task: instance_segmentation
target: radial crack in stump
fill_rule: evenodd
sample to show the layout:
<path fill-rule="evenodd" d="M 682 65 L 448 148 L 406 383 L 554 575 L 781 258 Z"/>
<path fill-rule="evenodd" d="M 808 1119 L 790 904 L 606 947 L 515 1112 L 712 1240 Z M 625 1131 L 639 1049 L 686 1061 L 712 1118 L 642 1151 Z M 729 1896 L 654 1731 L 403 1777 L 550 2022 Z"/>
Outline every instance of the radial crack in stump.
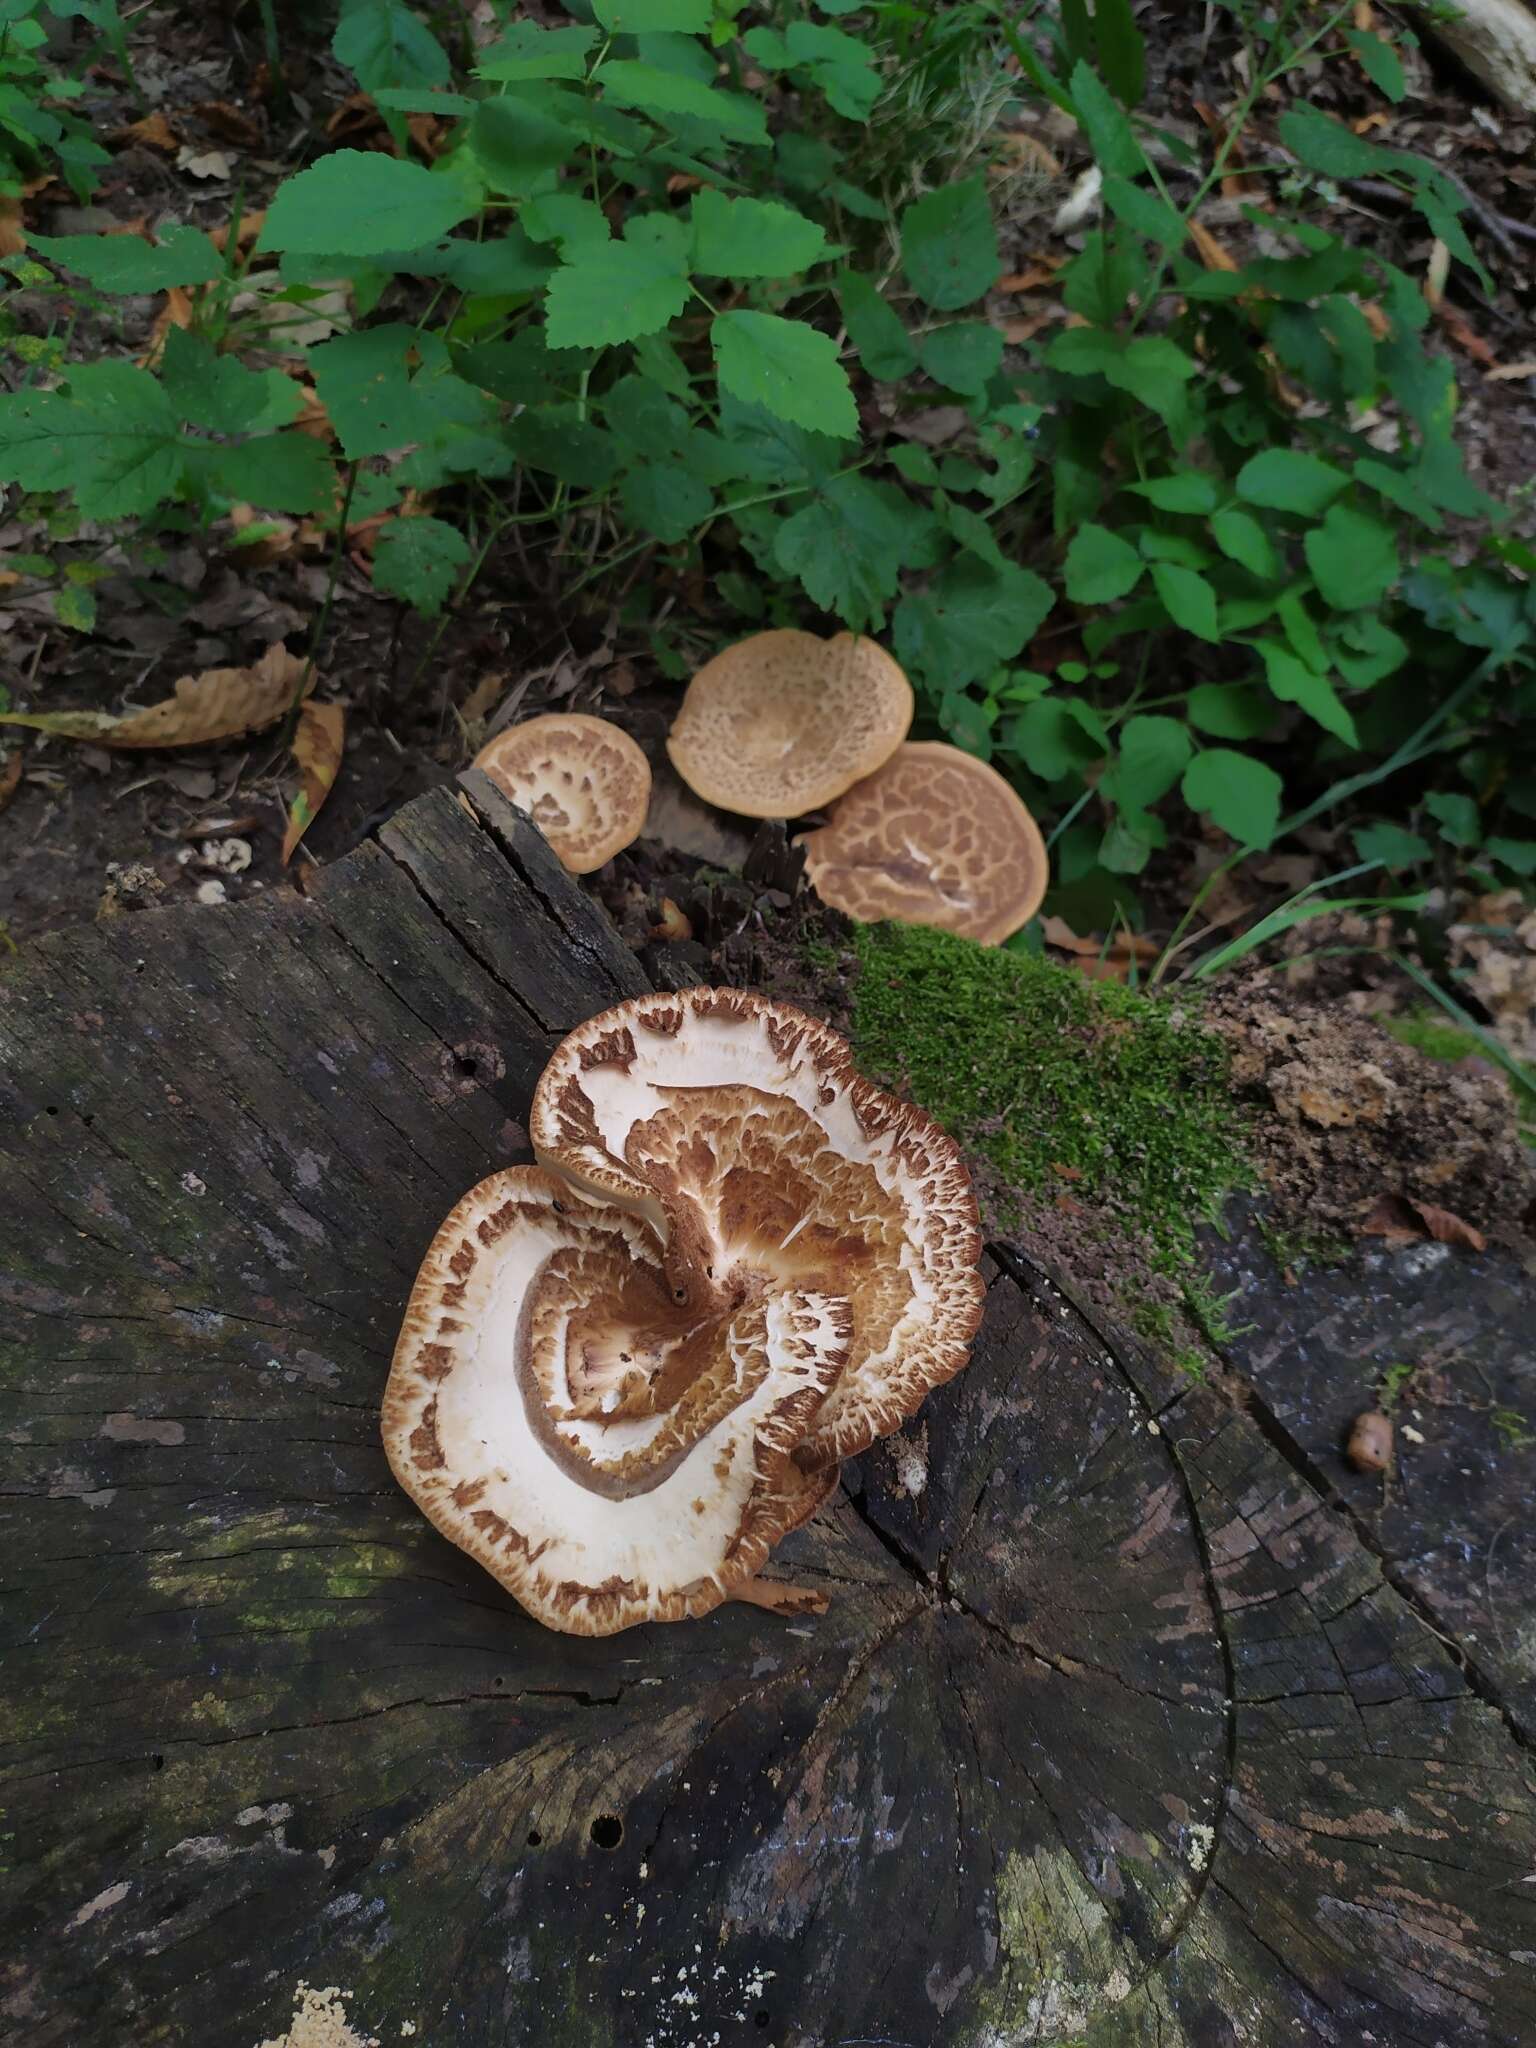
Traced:
<path fill-rule="evenodd" d="M 384 1402 L 384 1439 L 396 1476 L 441 1531 L 480 1560 L 538 1619 L 573 1634 L 606 1634 L 645 1620 L 683 1620 L 737 1596 L 795 1611 L 807 1600 L 752 1584 L 775 1542 L 813 1515 L 835 1485 L 839 1463 L 896 1427 L 964 1364 L 981 1314 L 980 1240 L 970 1179 L 952 1142 L 922 1113 L 863 1081 L 838 1035 L 800 1012 L 739 991 L 699 989 L 622 1004 L 569 1034 L 543 1073 L 528 1124 L 540 1168 L 503 1170 L 458 1203 L 431 1244 L 408 1306 Z"/>
<path fill-rule="evenodd" d="M 497 735 L 476 755 L 474 763 L 516 804 L 529 814 L 569 873 L 584 874 L 595 870 L 633 843 L 643 828 L 651 793 L 651 768 L 642 750 L 624 731 L 607 720 L 574 713 L 553 713 L 532 718 Z"/>

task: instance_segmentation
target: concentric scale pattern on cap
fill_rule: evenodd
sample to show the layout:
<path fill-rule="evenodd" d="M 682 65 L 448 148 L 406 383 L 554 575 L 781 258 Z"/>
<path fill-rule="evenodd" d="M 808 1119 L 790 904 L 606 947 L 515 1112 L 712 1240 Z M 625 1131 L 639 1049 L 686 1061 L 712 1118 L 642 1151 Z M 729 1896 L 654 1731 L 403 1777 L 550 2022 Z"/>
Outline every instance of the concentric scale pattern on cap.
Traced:
<path fill-rule="evenodd" d="M 626 733 L 607 720 L 576 713 L 551 713 L 532 718 L 493 737 L 474 761 L 539 828 L 566 869 L 579 875 L 595 870 L 632 843 L 642 829 L 650 800 L 651 770 L 644 753 Z"/>
<path fill-rule="evenodd" d="M 541 1621 L 585 1635 L 705 1613 L 749 1584 L 780 1537 L 812 1514 L 836 1484 L 838 1463 L 896 1427 L 964 1364 L 981 1314 L 980 1240 L 970 1180 L 954 1146 L 923 1113 L 864 1082 L 837 1034 L 796 1010 L 737 990 L 698 989 L 634 1000 L 573 1031 L 555 1053 L 536 1091 L 529 1127 L 541 1166 L 496 1173 L 459 1202 L 430 1246 L 406 1314 L 384 1404 L 384 1440 L 397 1477 L 441 1531 L 474 1555 Z"/>

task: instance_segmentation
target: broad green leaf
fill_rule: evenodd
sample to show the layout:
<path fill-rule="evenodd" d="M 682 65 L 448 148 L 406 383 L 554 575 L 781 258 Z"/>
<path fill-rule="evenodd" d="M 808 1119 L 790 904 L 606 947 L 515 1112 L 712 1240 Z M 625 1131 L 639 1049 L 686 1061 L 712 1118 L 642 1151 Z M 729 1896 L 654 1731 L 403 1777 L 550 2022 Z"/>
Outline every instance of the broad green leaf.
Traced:
<path fill-rule="evenodd" d="M 719 435 L 693 425 L 686 411 L 646 376 L 632 374 L 618 379 L 605 395 L 603 405 L 609 428 L 624 445 L 651 463 L 675 466 L 709 485 L 718 485 L 742 473 L 743 466 L 738 451 Z"/>
<path fill-rule="evenodd" d="M 543 79 L 582 79 L 586 74 L 587 54 L 598 39 L 596 31 L 582 24 L 544 28 L 532 22 L 520 20 L 509 23 L 500 38 L 483 52 L 475 68 L 479 77 L 502 82 Z"/>
<path fill-rule="evenodd" d="M 1206 472 L 1187 470 L 1128 486 L 1129 490 L 1145 499 L 1158 509 L 1182 513 L 1200 514 L 1212 512 L 1218 501 L 1217 481 Z"/>
<path fill-rule="evenodd" d="M 139 516 L 175 500 L 185 467 L 179 421 L 164 390 L 150 373 L 120 361 L 108 360 L 74 369 L 67 393 L 27 391 L 0 397 L 0 478 L 31 490 L 73 491 L 79 511 L 86 519 L 111 520 Z"/>
<path fill-rule="evenodd" d="M 814 603 L 857 631 L 882 624 L 885 604 L 898 590 L 900 569 L 929 519 L 895 487 L 852 475 L 829 480 L 813 501 L 789 517 L 779 529 L 774 545 L 775 560 L 798 578 Z"/>
<path fill-rule="evenodd" d="M 1384 522 L 1344 504 L 1333 504 L 1320 525 L 1308 530 L 1302 543 L 1308 564 L 1323 600 L 1341 612 L 1377 607 L 1398 579 L 1401 567 L 1394 532 Z"/>
<path fill-rule="evenodd" d="M 882 88 L 882 78 L 863 43 L 840 30 L 799 19 L 790 22 L 782 38 L 776 38 L 781 62 L 778 68 L 799 68 L 807 72 L 835 110 L 854 122 L 866 122 Z M 743 39 L 750 46 L 756 30 Z"/>
<path fill-rule="evenodd" d="M 382 88 L 439 86 L 447 83 L 452 72 L 448 57 L 428 27 L 399 0 L 346 0 L 330 46 L 338 61 L 354 73 L 363 89 L 372 95 Z"/>
<path fill-rule="evenodd" d="M 1291 647 L 1304 663 L 1320 675 L 1331 667 L 1329 655 L 1316 625 L 1299 593 L 1293 590 L 1288 592 L 1278 600 L 1275 609 Z"/>
<path fill-rule="evenodd" d="M 1358 688 L 1369 688 L 1401 667 L 1408 658 L 1410 650 L 1407 642 L 1374 613 L 1350 615 L 1339 624 L 1333 654 L 1334 663 L 1349 683 Z"/>
<path fill-rule="evenodd" d="M 710 27 L 715 10 L 713 0 L 593 0 L 593 13 L 604 28 L 614 34 L 647 34 L 656 32 L 705 33 Z"/>
<path fill-rule="evenodd" d="M 1346 28 L 1343 35 L 1366 74 L 1381 92 L 1394 103 L 1400 103 L 1406 95 L 1406 82 L 1401 62 L 1395 50 L 1374 31 Z"/>
<path fill-rule="evenodd" d="M 381 88 L 370 95 L 381 109 L 406 113 L 427 113 L 455 117 L 472 115 L 482 102 L 466 95 L 436 89 L 418 88 Z"/>
<path fill-rule="evenodd" d="M 225 261 L 206 232 L 188 227 L 171 228 L 160 246 L 151 245 L 135 235 L 102 235 L 84 234 L 55 237 L 29 234 L 28 246 L 102 290 L 115 293 L 147 293 L 210 282 L 224 275 Z"/>
<path fill-rule="evenodd" d="M 1142 556 L 1149 561 L 1159 560 L 1174 563 L 1182 567 L 1204 571 L 1212 564 L 1209 551 L 1188 535 L 1153 526 L 1126 529 L 1127 537 L 1134 537 Z"/>
<path fill-rule="evenodd" d="M 1283 785 L 1279 776 L 1265 764 L 1229 749 L 1213 748 L 1198 753 L 1184 772 L 1181 787 L 1184 800 L 1192 810 L 1209 814 L 1220 829 L 1244 847 L 1267 848 L 1278 826 Z"/>
<path fill-rule="evenodd" d="M 897 443 L 891 448 L 889 458 L 892 467 L 907 480 L 920 486 L 929 487 L 939 486 L 940 479 L 938 467 L 932 455 L 926 448 L 914 443 Z"/>
<path fill-rule="evenodd" d="M 1186 714 L 1190 723 L 1199 730 L 1219 738 L 1246 739 L 1261 736 L 1275 721 L 1274 705 L 1258 690 L 1248 685 L 1201 683 L 1190 690 L 1185 701 Z"/>
<path fill-rule="evenodd" d="M 1468 849 L 1478 846 L 1482 836 L 1481 824 L 1477 804 L 1471 797 L 1460 793 L 1433 792 L 1424 797 L 1424 808 L 1440 825 L 1442 837 L 1457 848 Z"/>
<path fill-rule="evenodd" d="M 546 331 L 551 347 L 597 347 L 624 342 L 665 327 L 682 309 L 689 295 L 689 281 L 663 251 L 624 241 L 583 252 L 553 274 L 546 293 Z"/>
<path fill-rule="evenodd" d="M 895 381 L 911 373 L 917 366 L 917 350 L 901 318 L 866 276 L 849 272 L 840 279 L 838 289 L 844 323 L 866 373 L 880 381 Z"/>
<path fill-rule="evenodd" d="M 990 289 L 1002 272 L 996 233 L 983 180 L 977 177 L 939 187 L 910 204 L 902 213 L 900 233 L 903 265 L 915 293 L 935 311 L 953 311 L 974 302 Z"/>
<path fill-rule="evenodd" d="M 1002 364 L 1003 338 L 1000 331 L 983 321 L 962 321 L 940 327 L 923 336 L 917 347 L 922 367 L 935 381 L 967 397 L 979 397 Z"/>
<path fill-rule="evenodd" d="M 582 194 L 561 190 L 541 194 L 526 201 L 520 209 L 518 227 L 535 244 L 555 244 L 563 257 L 572 258 L 582 252 L 606 247 L 612 238 L 612 230 L 607 217 L 596 203 Z"/>
<path fill-rule="evenodd" d="M 620 466 L 619 451 L 612 436 L 579 417 L 574 404 L 530 409 L 510 422 L 506 430 L 507 440 L 526 466 L 548 473 L 565 482 L 584 489 L 603 489 L 612 481 Z"/>
<path fill-rule="evenodd" d="M 433 378 L 413 374 L 408 359 L 417 341 L 415 330 L 399 322 L 333 338 L 310 351 L 309 362 L 317 393 L 349 460 L 375 456 L 430 437 L 437 422 Z"/>
<path fill-rule="evenodd" d="M 1117 755 L 1106 779 L 1111 784 L 1108 792 L 1122 810 L 1143 810 L 1163 796 L 1179 778 L 1190 758 L 1191 743 L 1187 727 L 1177 719 L 1155 715 L 1141 715 L 1130 718 L 1120 730 Z"/>
<path fill-rule="evenodd" d="M 54 593 L 54 615 L 59 623 L 73 630 L 87 632 L 93 630 L 96 622 L 97 608 L 95 593 L 90 589 L 64 583 Z"/>
<path fill-rule="evenodd" d="M 1487 855 L 1497 860 L 1517 875 L 1527 879 L 1536 873 L 1536 840 L 1522 840 L 1501 836 L 1492 836 L 1486 841 L 1484 850 Z"/>
<path fill-rule="evenodd" d="M 550 173 L 565 164 L 581 146 L 576 128 L 529 95 L 514 89 L 481 104 L 469 127 L 469 153 L 494 191 L 515 198 L 527 197 L 547 183 Z"/>
<path fill-rule="evenodd" d="M 1075 603 L 1104 605 L 1125 596 L 1140 579 L 1145 565 L 1136 549 L 1119 535 L 1099 525 L 1088 522 L 1078 530 L 1067 553 L 1064 569 L 1066 595 Z"/>
<path fill-rule="evenodd" d="M 1316 672 L 1287 648 L 1276 642 L 1261 642 L 1257 647 L 1264 661 L 1269 687 L 1277 698 L 1298 705 L 1320 725 L 1352 747 L 1358 747 L 1360 743 L 1352 714 L 1339 699 L 1329 677 Z"/>
<path fill-rule="evenodd" d="M 857 407 L 833 339 L 804 323 L 754 311 L 736 310 L 717 315 L 710 331 L 720 387 L 798 426 L 849 439 L 858 431 Z"/>
<path fill-rule="evenodd" d="M 1319 458 L 1303 451 L 1271 448 L 1251 457 L 1240 471 L 1236 480 L 1237 493 L 1250 504 L 1308 516 L 1320 515 L 1349 482 L 1345 473 Z"/>
<path fill-rule="evenodd" d="M 529 294 L 545 285 L 557 262 L 552 249 L 537 245 L 519 226 L 509 225 L 503 233 L 478 242 L 457 236 L 437 243 L 426 249 L 391 261 L 393 267 L 409 275 L 442 278 L 470 296 L 502 297 Z"/>
<path fill-rule="evenodd" d="M 709 187 L 695 193 L 692 202 L 692 269 L 699 274 L 737 278 L 790 278 L 798 275 L 820 260 L 827 247 L 825 234 L 819 226 L 785 204 L 748 198 L 730 198 Z"/>
<path fill-rule="evenodd" d="M 1145 81 L 1145 45 L 1133 13 L 1132 0 L 1096 0 L 1093 25 L 1099 69 L 1110 88 L 1125 106 L 1135 106 L 1141 99 Z"/>
<path fill-rule="evenodd" d="M 1071 95 L 1094 156 L 1106 177 L 1134 178 L 1146 169 L 1145 159 L 1124 112 L 1086 62 L 1076 64 L 1070 80 Z"/>
<path fill-rule="evenodd" d="M 1132 394 L 1152 411 L 1175 415 L 1184 405 L 1183 386 L 1196 374 L 1196 362 L 1165 336 L 1139 336 L 1127 341 L 1122 335 L 1093 327 L 1076 327 L 1057 333 L 1046 354 L 1050 368 L 1076 375 L 1103 375 L 1111 384 Z"/>
<path fill-rule="evenodd" d="M 1165 562 L 1155 562 L 1150 566 L 1153 585 L 1164 607 L 1175 624 L 1209 642 L 1219 641 L 1215 592 L 1210 584 L 1196 571 Z"/>
<path fill-rule="evenodd" d="M 894 634 L 898 656 L 906 666 L 955 686 L 981 680 L 1020 652 L 1036 632 L 1054 603 L 1049 586 L 1032 572 L 1010 564 L 1002 570 L 966 552 L 939 570 L 924 593 L 905 596 L 895 611 Z"/>
<path fill-rule="evenodd" d="M 297 514 L 319 512 L 333 505 L 338 493 L 336 466 L 326 447 L 312 436 L 296 431 L 261 435 L 234 445 L 192 444 L 185 449 L 190 473 L 202 478 L 229 497 L 266 511 Z"/>
<path fill-rule="evenodd" d="M 716 509 L 711 487 L 686 468 L 671 462 L 643 463 L 627 472 L 621 481 L 619 495 L 624 514 L 634 527 L 667 543 L 681 542 Z"/>
<path fill-rule="evenodd" d="M 268 208 L 257 244 L 258 250 L 356 256 L 411 248 L 438 238 L 477 210 L 475 200 L 457 180 L 375 151 L 338 150 L 280 184 Z"/>
<path fill-rule="evenodd" d="M 1104 180 L 1103 197 L 1111 212 L 1129 228 L 1166 249 L 1176 249 L 1184 240 L 1187 227 L 1182 216 L 1157 195 L 1123 177 L 1111 176 Z"/>
<path fill-rule="evenodd" d="M 292 423 L 304 405 L 303 395 L 296 381 L 278 371 L 252 372 L 232 357 L 216 355 L 209 341 L 174 326 L 167 333 L 160 368 L 160 381 L 173 407 L 184 421 L 212 432 L 229 435 L 267 431 Z"/>
<path fill-rule="evenodd" d="M 1272 542 L 1262 524 L 1250 514 L 1238 508 L 1229 508 L 1214 513 L 1210 522 L 1211 535 L 1223 553 L 1263 581 L 1273 581 L 1280 573 L 1280 563 Z"/>
<path fill-rule="evenodd" d="M 1011 723 L 1009 744 L 1029 773 L 1050 784 L 1081 772 L 1109 752 L 1109 736 L 1098 713 L 1084 701 L 1048 695 L 1028 704 Z"/>
<path fill-rule="evenodd" d="M 697 122 L 730 140 L 746 144 L 766 144 L 768 140 L 765 113 L 760 103 L 749 97 L 713 88 L 638 60 L 609 60 L 598 75 L 607 99 L 648 112 Z"/>
<path fill-rule="evenodd" d="M 1432 850 L 1428 842 L 1419 835 L 1388 821 L 1381 821 L 1355 831 L 1351 837 L 1360 861 L 1379 861 L 1386 867 L 1395 869 L 1409 867 L 1429 858 Z"/>
<path fill-rule="evenodd" d="M 436 615 L 471 559 L 471 550 L 464 536 L 448 523 L 428 515 L 389 519 L 379 530 L 373 552 L 373 583 L 378 590 L 403 599 L 428 617 Z"/>
<path fill-rule="evenodd" d="M 1393 152 L 1384 151 L 1313 106 L 1303 103 L 1289 108 L 1279 116 L 1276 126 L 1281 140 L 1307 168 L 1330 178 L 1378 176 L 1391 165 Z"/>

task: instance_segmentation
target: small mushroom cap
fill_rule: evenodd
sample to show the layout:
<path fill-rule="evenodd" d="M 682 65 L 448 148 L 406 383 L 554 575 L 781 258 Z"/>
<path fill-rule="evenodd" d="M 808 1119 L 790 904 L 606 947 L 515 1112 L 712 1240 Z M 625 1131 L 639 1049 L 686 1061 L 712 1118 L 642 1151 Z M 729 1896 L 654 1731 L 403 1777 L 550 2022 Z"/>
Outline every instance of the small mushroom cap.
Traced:
<path fill-rule="evenodd" d="M 600 867 L 640 836 L 650 800 L 651 768 L 642 750 L 621 728 L 603 719 L 572 712 L 536 716 L 493 737 L 473 762 L 533 819 L 568 872 L 582 875 Z"/>
<path fill-rule="evenodd" d="M 999 945 L 1037 912 L 1048 884 L 1048 857 L 1038 826 L 1014 790 L 986 762 L 944 743 L 908 743 L 838 801 L 827 824 L 802 837 L 809 879 L 825 902 L 861 921 L 893 920 L 936 927 Z"/>
<path fill-rule="evenodd" d="M 666 744 L 679 775 L 698 796 L 729 811 L 756 818 L 793 818 L 825 806 L 879 766 L 904 739 L 912 720 L 915 698 L 902 668 L 872 640 L 844 632 L 829 639 L 795 629 L 765 631 L 722 651 L 693 676 Z"/>

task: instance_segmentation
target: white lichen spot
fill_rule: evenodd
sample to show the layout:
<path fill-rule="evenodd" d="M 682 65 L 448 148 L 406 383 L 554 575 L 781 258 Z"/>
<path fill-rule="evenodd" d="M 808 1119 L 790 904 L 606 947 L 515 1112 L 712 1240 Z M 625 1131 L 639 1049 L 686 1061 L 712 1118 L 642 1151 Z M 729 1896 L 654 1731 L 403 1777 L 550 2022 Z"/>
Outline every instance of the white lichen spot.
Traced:
<path fill-rule="evenodd" d="M 79 1908 L 66 1924 L 68 1930 L 75 1930 L 85 1925 L 102 1913 L 110 1910 L 127 1897 L 132 1885 L 127 1881 L 122 1881 L 105 1889 Z"/>
<path fill-rule="evenodd" d="M 334 1986 L 317 1989 L 300 1982 L 295 1988 L 295 2011 L 288 2030 L 280 2036 L 263 2041 L 258 2048 L 380 2048 L 378 2036 L 361 2034 L 350 2023 L 343 2003 L 352 1993 Z"/>
<path fill-rule="evenodd" d="M 1129 1996 L 1132 1986 L 1130 1977 L 1124 1970 L 1116 1968 L 1111 1974 L 1105 1983 L 1105 1995 L 1110 2002 L 1119 2003 Z"/>
<path fill-rule="evenodd" d="M 896 1482 L 901 1491 L 913 1499 L 921 1496 L 928 1484 L 928 1444 L 926 1427 L 920 1424 L 911 1436 L 899 1435 L 887 1439 L 887 1447 L 895 1470 Z"/>
<path fill-rule="evenodd" d="M 1209 1860 L 1215 1839 L 1215 1832 L 1212 1826 L 1204 1824 L 1192 1824 L 1188 1830 L 1187 1859 L 1192 1869 L 1198 1872 L 1204 1869 Z"/>

